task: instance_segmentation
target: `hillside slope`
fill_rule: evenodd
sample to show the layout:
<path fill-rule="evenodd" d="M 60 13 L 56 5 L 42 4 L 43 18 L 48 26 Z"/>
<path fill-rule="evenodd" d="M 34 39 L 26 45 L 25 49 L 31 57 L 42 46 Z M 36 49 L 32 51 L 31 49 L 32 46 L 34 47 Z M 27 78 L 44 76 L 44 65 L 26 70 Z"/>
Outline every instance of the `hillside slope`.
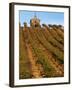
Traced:
<path fill-rule="evenodd" d="M 20 33 L 19 37 L 20 35 L 19 39 L 20 37 L 19 44 L 20 46 L 19 51 L 20 55 L 18 56 L 20 56 L 19 60 L 20 64 L 19 63 L 19 68 L 20 74 L 19 72 L 20 79 L 32 78 L 36 78 L 51 77 L 63 77 L 64 75 L 64 32 L 59 28 L 54 28 L 54 26 L 51 30 L 48 26 L 45 26 L 41 27 L 28 27 L 20 28 L 20 32 L 19 35 Z"/>

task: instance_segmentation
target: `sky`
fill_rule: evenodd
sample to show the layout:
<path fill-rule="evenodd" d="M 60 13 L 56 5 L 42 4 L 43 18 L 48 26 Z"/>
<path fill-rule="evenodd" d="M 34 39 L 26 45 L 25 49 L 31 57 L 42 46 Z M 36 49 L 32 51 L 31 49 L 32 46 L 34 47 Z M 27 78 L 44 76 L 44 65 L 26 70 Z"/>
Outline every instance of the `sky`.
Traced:
<path fill-rule="evenodd" d="M 19 21 L 21 24 L 22 27 L 23 25 L 23 23 L 26 22 L 29 27 L 30 25 L 30 19 L 34 18 L 34 17 L 36 13 L 37 18 L 41 19 L 40 20 L 40 24 L 42 25 L 43 24 L 48 24 L 46 25 L 51 24 L 55 24 L 59 25 L 59 24 L 64 26 L 64 13 L 62 12 L 47 12 L 41 11 L 43 12 L 37 11 L 26 11 L 22 10 L 22 12 L 20 9 L 19 14 Z"/>

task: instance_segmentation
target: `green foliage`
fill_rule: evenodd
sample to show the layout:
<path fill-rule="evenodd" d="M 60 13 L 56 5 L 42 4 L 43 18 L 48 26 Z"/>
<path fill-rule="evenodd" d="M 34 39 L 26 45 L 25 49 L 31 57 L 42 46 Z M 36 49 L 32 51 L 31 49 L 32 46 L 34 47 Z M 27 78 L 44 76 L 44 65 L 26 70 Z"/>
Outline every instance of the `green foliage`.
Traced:
<path fill-rule="evenodd" d="M 64 56 L 62 51 L 61 51 L 57 48 L 52 45 L 46 40 L 44 36 L 39 29 L 37 33 L 36 31 L 37 36 L 39 40 L 47 50 L 48 50 L 54 54 L 61 60 L 63 60 Z"/>
<path fill-rule="evenodd" d="M 37 56 L 38 60 L 37 58 L 37 63 L 41 64 L 44 70 L 46 78 L 47 77 L 49 77 L 56 76 L 57 72 L 55 70 L 52 66 L 52 64 L 51 66 L 49 60 L 50 62 L 50 60 L 43 50 L 41 46 L 39 41 L 36 36 L 38 34 L 34 34 L 38 31 L 34 30 L 32 31 L 30 31 L 29 34 L 29 38 L 32 48 L 33 53 Z"/>
<path fill-rule="evenodd" d="M 49 31 L 49 30 L 48 26 L 44 25 L 45 29 L 43 30 L 42 31 L 43 34 L 47 40 L 48 41 L 53 45 L 59 48 L 63 51 L 63 45 L 60 43 L 54 38 L 53 37 Z"/>
<path fill-rule="evenodd" d="M 32 76 L 30 67 L 30 63 L 28 58 L 27 49 L 25 45 L 25 39 L 27 39 L 27 42 L 31 47 L 33 55 L 35 55 L 35 57 L 37 57 L 36 63 L 38 64 L 42 64 L 41 65 L 43 68 L 45 75 L 44 77 L 53 77 L 58 76 L 58 74 L 55 69 L 54 66 L 51 65 L 50 60 L 51 60 L 47 55 L 47 53 L 43 50 L 49 51 L 52 55 L 56 56 L 54 57 L 53 58 L 57 57 L 55 58 L 58 58 L 60 64 L 64 64 L 64 52 L 60 50 L 62 49 L 63 51 L 63 45 L 64 41 L 63 40 L 58 34 L 55 30 L 50 30 L 50 31 L 48 30 L 46 25 L 45 24 L 42 26 L 46 27 L 46 29 L 44 29 L 40 27 L 31 27 L 26 29 L 26 31 L 21 31 L 20 36 L 21 34 L 20 39 L 20 79 L 29 78 L 33 77 Z M 47 32 L 46 30 L 47 29 Z"/>
<path fill-rule="evenodd" d="M 27 79 L 25 78 L 31 78 L 30 65 L 28 58 L 27 52 L 25 44 L 23 37 L 23 30 L 20 30 L 19 39 L 20 44 L 19 45 L 19 54 L 20 52 L 19 59 L 19 78 L 21 79 L 25 79 L 23 78 Z"/>
<path fill-rule="evenodd" d="M 27 27 L 27 23 L 25 21 L 24 23 L 24 27 Z"/>

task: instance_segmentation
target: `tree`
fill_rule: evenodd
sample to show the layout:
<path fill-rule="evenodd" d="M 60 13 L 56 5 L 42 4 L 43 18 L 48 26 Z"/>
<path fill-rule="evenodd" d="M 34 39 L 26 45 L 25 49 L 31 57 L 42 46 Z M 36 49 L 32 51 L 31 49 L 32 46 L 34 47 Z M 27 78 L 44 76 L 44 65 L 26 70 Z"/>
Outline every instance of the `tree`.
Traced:
<path fill-rule="evenodd" d="M 26 28 L 27 27 L 27 23 L 25 21 L 24 23 L 24 27 Z"/>

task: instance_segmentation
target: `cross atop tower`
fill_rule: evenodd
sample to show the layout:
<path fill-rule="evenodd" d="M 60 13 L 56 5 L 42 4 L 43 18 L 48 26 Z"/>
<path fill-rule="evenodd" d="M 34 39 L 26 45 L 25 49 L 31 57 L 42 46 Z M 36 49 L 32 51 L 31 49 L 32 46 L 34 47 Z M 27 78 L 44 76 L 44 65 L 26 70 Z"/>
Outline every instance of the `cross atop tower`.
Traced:
<path fill-rule="evenodd" d="M 34 17 L 37 18 L 36 13 L 35 11 L 34 13 Z"/>
<path fill-rule="evenodd" d="M 30 21 L 30 25 L 36 27 L 40 26 L 40 20 L 37 18 L 36 13 L 37 12 L 34 12 L 34 16 Z"/>

